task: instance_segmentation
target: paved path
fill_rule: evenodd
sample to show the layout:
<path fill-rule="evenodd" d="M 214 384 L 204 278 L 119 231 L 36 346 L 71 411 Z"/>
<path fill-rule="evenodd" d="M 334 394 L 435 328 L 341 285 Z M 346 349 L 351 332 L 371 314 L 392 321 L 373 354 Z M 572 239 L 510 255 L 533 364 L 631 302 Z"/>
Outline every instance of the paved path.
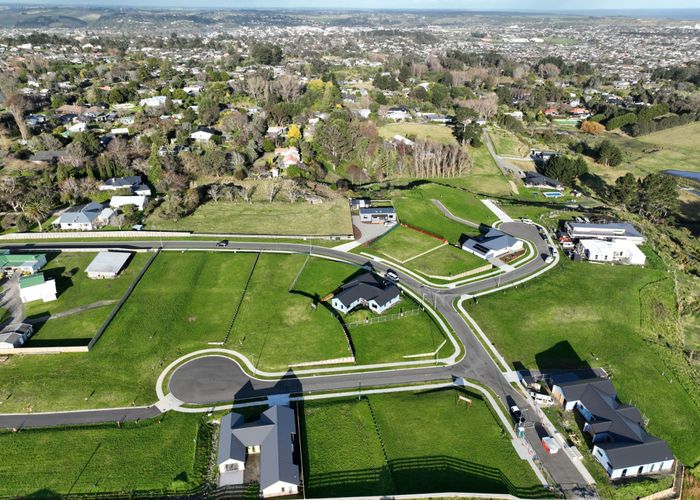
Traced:
<path fill-rule="evenodd" d="M 473 222 L 454 215 L 438 200 L 433 199 L 432 201 L 443 214 L 448 218 L 457 222 L 477 229 L 480 227 L 479 224 Z"/>
<path fill-rule="evenodd" d="M 15 274 L 4 281 L 3 286 L 4 290 L 0 294 L 0 307 L 4 308 L 7 312 L 7 318 L 3 323 L 2 327 L 13 323 L 21 322 L 24 316 L 23 309 L 23 305 L 20 298 L 19 291 L 19 274 Z"/>
<path fill-rule="evenodd" d="M 480 200 L 500 221 L 507 222 L 513 222 L 513 219 L 499 207 L 496 204 L 493 200 L 485 199 Z"/>
<path fill-rule="evenodd" d="M 503 174 L 508 177 L 512 175 L 520 178 L 524 175 L 521 169 L 515 166 L 496 153 L 493 143 L 487 130 L 485 130 L 483 134 L 484 141 L 490 154 Z"/>

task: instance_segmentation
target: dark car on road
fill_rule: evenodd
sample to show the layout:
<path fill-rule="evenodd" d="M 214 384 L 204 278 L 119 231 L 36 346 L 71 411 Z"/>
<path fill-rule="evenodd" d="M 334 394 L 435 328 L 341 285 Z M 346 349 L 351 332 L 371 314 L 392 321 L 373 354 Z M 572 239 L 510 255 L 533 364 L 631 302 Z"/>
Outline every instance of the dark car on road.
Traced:
<path fill-rule="evenodd" d="M 227 247 L 229 243 L 229 240 L 222 240 L 216 243 L 217 248 L 218 247 Z"/>

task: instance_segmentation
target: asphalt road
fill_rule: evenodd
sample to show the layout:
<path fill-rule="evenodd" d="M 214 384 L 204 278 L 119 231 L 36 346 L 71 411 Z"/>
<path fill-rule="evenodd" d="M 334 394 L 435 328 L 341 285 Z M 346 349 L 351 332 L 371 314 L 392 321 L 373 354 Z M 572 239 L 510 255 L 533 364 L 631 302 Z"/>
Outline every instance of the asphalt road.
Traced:
<path fill-rule="evenodd" d="M 350 389 L 362 387 L 398 385 L 463 377 L 474 380 L 490 388 L 506 407 L 513 402 L 526 409 L 530 406 L 505 379 L 500 370 L 454 306 L 454 301 L 461 296 L 473 294 L 512 283 L 536 272 L 546 265 L 544 260 L 549 254 L 548 243 L 540 237 L 536 226 L 515 222 L 501 224 L 501 230 L 532 243 L 538 255 L 531 261 L 503 276 L 490 278 L 450 289 L 433 289 L 398 271 L 401 283 L 431 302 L 442 315 L 466 348 L 466 356 L 456 364 L 448 367 L 442 366 L 297 378 L 292 375 L 276 381 L 262 381 L 250 378 L 230 359 L 217 356 L 196 359 L 181 366 L 171 376 L 168 386 L 173 396 L 188 403 L 211 404 L 270 395 Z M 72 242 L 2 245 L 17 249 L 37 251 L 71 248 L 104 248 L 181 250 L 276 251 L 300 253 L 312 253 L 353 263 L 362 266 L 368 264 L 368 258 L 323 247 L 286 243 L 250 242 L 231 242 L 226 249 L 217 248 L 214 242 L 200 241 L 134 241 L 96 243 Z M 38 427 L 148 418 L 160 413 L 155 407 L 47 414 L 0 416 L 0 427 Z M 555 481 L 564 485 L 584 484 L 584 479 L 566 456 L 553 457 L 545 453 L 539 441 L 541 424 L 532 410 L 533 426 L 525 436 Z M 374 271 L 385 272 L 389 266 L 372 261 Z"/>

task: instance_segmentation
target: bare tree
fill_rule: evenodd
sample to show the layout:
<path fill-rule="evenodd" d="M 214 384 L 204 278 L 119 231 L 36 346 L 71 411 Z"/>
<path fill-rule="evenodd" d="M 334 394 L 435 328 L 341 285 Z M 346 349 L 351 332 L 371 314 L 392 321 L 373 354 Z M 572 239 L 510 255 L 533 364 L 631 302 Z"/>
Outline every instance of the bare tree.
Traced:
<path fill-rule="evenodd" d="M 298 183 L 293 181 L 286 184 L 285 189 L 285 195 L 291 203 L 295 203 L 302 195 L 302 191 Z"/>
<path fill-rule="evenodd" d="M 301 85 L 298 79 L 291 75 L 283 75 L 275 81 L 275 87 L 281 98 L 286 102 L 294 101 L 301 94 Z"/>
<path fill-rule="evenodd" d="M 240 191 L 241 196 L 244 200 L 245 202 L 250 203 L 252 202 L 252 198 L 256 190 L 256 186 L 247 186 L 249 187 L 244 186 Z"/>
<path fill-rule="evenodd" d="M 246 80 L 246 90 L 248 94 L 258 101 L 266 100 L 269 92 L 269 85 L 267 81 L 263 76 L 259 75 L 251 75 Z"/>
<path fill-rule="evenodd" d="M 559 67 L 552 63 L 546 63 L 538 67 L 538 72 L 542 77 L 551 78 L 555 78 L 559 76 L 560 72 Z"/>
<path fill-rule="evenodd" d="M 208 189 L 208 194 L 211 199 L 217 204 L 222 194 L 222 187 L 220 184 L 216 183 L 211 185 L 210 185 Z"/>
<path fill-rule="evenodd" d="M 28 140 L 31 134 L 24 118 L 24 114 L 29 108 L 29 101 L 18 91 L 18 81 L 12 73 L 6 71 L 0 75 L 0 91 L 4 97 L 4 105 L 13 117 L 16 124 L 20 131 L 23 140 Z"/>
<path fill-rule="evenodd" d="M 237 190 L 236 186 L 232 186 L 226 185 L 222 187 L 222 194 L 225 199 L 229 202 L 233 202 L 235 198 L 237 191 Z"/>
<path fill-rule="evenodd" d="M 280 183 L 276 182 L 275 180 L 271 180 L 271 181 L 267 183 L 266 190 L 267 198 L 269 203 L 273 203 L 274 199 L 279 192 L 281 188 Z"/>
<path fill-rule="evenodd" d="M 479 114 L 479 117 L 484 119 L 489 118 L 495 115 L 498 109 L 498 97 L 494 94 L 489 94 L 479 99 L 470 99 L 465 102 L 465 106 L 471 108 Z"/>

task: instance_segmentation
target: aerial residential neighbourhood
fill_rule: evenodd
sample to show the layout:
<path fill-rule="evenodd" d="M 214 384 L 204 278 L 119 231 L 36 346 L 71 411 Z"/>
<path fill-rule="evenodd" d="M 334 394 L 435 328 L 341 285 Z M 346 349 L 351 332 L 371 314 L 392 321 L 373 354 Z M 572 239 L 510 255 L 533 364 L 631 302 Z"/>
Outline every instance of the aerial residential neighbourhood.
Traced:
<path fill-rule="evenodd" d="M 469 498 L 696 499 L 700 493 L 700 9 L 691 0 L 588 1 L 381 0 L 344 5 L 329 0 L 223 1 L 0 0 L 0 498 L 347 499 Z"/>

